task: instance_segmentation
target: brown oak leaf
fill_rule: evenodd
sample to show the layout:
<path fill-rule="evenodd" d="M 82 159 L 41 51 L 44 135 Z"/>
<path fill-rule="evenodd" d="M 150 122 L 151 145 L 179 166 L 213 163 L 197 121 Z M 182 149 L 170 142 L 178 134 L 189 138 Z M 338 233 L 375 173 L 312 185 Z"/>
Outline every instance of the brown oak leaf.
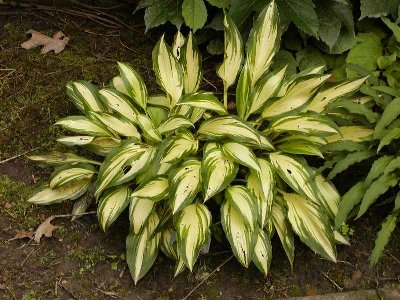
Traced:
<path fill-rule="evenodd" d="M 35 48 L 41 46 L 45 46 L 41 50 L 42 55 L 52 51 L 56 52 L 54 53 L 59 53 L 63 51 L 68 42 L 69 42 L 70 38 L 66 36 L 63 32 L 59 31 L 52 36 L 54 37 L 50 37 L 39 32 L 31 29 L 27 31 L 27 35 L 31 35 L 30 39 L 21 44 L 21 47 L 25 49 L 30 49 Z"/>
<path fill-rule="evenodd" d="M 18 230 L 20 231 L 16 231 L 16 233 L 14 237 L 8 240 L 9 241 L 20 239 L 29 238 L 31 240 L 32 240 L 34 236 L 34 232 L 30 231 L 22 230 Z"/>
<path fill-rule="evenodd" d="M 39 225 L 34 235 L 34 241 L 38 244 L 39 244 L 41 239 L 43 236 L 47 237 L 51 237 L 54 229 L 58 228 L 58 226 L 55 226 L 51 224 L 51 221 L 55 219 L 55 216 L 50 216 L 43 222 Z"/>

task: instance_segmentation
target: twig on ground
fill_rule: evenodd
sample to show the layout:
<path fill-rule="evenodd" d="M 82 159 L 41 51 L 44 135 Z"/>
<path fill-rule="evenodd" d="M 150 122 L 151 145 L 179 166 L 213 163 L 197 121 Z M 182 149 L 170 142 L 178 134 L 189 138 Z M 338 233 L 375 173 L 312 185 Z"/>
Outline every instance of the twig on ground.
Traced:
<path fill-rule="evenodd" d="M 6 159 L 1 161 L 0 160 L 0 165 L 13 160 L 20 157 L 25 155 L 38 149 L 40 148 L 38 147 L 31 149 L 26 151 L 22 153 Z"/>
<path fill-rule="evenodd" d="M 198 284 L 182 299 L 185 300 L 195 291 L 207 280 L 215 273 L 219 271 L 221 271 L 219 270 L 235 256 L 232 255 L 222 263 L 207 276 Z"/>
<path fill-rule="evenodd" d="M 343 288 L 337 284 L 334 280 L 329 277 L 326 273 L 322 272 L 321 272 L 324 276 L 324 277 L 330 281 L 330 282 L 334 284 L 336 288 L 338 288 L 341 292 L 343 289 Z"/>
<path fill-rule="evenodd" d="M 90 212 L 86 212 L 79 214 L 70 214 L 58 215 L 54 215 L 54 218 L 66 218 L 74 216 L 80 216 L 92 214 L 96 214 L 98 212 L 94 211 L 88 211 Z"/>
<path fill-rule="evenodd" d="M 387 251 L 384 252 L 389 256 L 399 264 L 400 264 L 400 260 L 389 252 Z"/>
<path fill-rule="evenodd" d="M 20 267 L 24 267 L 23 266 L 28 259 L 35 251 L 35 249 L 33 249 L 26 257 L 22 262 L 20 265 Z"/>

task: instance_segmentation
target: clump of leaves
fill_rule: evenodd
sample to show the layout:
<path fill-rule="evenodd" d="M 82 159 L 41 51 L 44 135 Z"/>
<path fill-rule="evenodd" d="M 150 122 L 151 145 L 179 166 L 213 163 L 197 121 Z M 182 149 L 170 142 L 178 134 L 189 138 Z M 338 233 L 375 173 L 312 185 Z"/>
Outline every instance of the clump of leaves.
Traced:
<path fill-rule="evenodd" d="M 179 31 L 171 48 L 162 36 L 153 51 L 153 67 L 163 94 L 149 96 L 143 79 L 133 68 L 123 63 L 118 63 L 120 74 L 112 80 L 112 87 L 99 90 L 90 83 L 80 81 L 67 84 L 67 94 L 84 115 L 67 117 L 55 123 L 81 135 L 58 138 L 58 142 L 71 146 L 79 146 L 106 158 L 101 162 L 78 156 L 73 153 L 54 153 L 30 156 L 30 160 L 57 166 L 47 185 L 28 201 L 39 204 L 50 204 L 81 197 L 85 193 L 93 194 L 97 204 L 98 218 L 102 228 L 106 231 L 129 204 L 130 232 L 126 240 L 127 261 L 135 283 L 146 274 L 154 262 L 159 250 L 176 261 L 175 276 L 187 268 L 192 270 L 200 252 L 207 252 L 211 241 L 210 225 L 220 222 L 234 254 L 240 263 L 247 268 L 252 261 L 264 274 L 268 272 L 272 254 L 271 239 L 276 231 L 292 265 L 294 258 L 294 233 L 315 252 L 332 261 L 336 260 L 335 237 L 342 242 L 343 238 L 331 228 L 338 208 L 340 196 L 333 186 L 308 165 L 303 155 L 322 156 L 320 147 L 326 143 L 326 137 L 338 133 L 338 127 L 324 114 L 306 111 L 309 105 L 319 105 L 323 108 L 330 102 L 358 89 L 360 80 L 342 82 L 321 92 L 321 87 L 330 76 L 320 74 L 321 68 L 310 69 L 290 77 L 285 76 L 286 67 L 269 73 L 270 64 L 279 46 L 278 15 L 275 3 L 271 2 L 263 11 L 255 23 L 246 45 L 246 55 L 239 31 L 228 14 L 224 16 L 225 38 L 225 58 L 216 71 L 224 84 L 223 102 L 212 93 L 198 90 L 202 79 L 201 59 L 191 32 L 186 39 Z M 228 89 L 234 85 L 239 75 L 236 91 L 236 110 L 228 111 Z M 76 211 L 83 211 L 88 205 L 84 200 L 85 205 L 78 205 Z"/>
<path fill-rule="evenodd" d="M 365 33 L 366 40 L 362 40 L 361 44 L 375 39 L 373 49 L 352 48 L 347 59 L 354 64 L 348 70 L 348 75 L 358 74 L 369 74 L 369 80 L 359 89 L 368 96 L 359 95 L 339 101 L 328 106 L 325 111 L 327 114 L 334 115 L 337 122 L 342 125 L 340 129 L 341 135 L 332 136 L 328 138 L 329 143 L 323 148 L 323 152 L 331 159 L 324 166 L 331 169 L 327 179 L 332 179 L 339 174 L 359 162 L 373 161 L 368 173 L 343 196 L 335 222 L 335 228 L 340 228 L 349 216 L 357 219 L 364 215 L 375 202 L 393 205 L 393 209 L 383 223 L 377 237 L 370 261 L 372 265 L 376 264 L 390 238 L 391 234 L 395 228 L 400 209 L 400 194 L 399 190 L 400 176 L 399 170 L 400 164 L 399 148 L 400 128 L 399 118 L 400 110 L 399 76 L 400 62 L 397 55 L 400 45 L 400 27 L 384 17 L 383 22 L 393 31 L 394 35 L 386 39 L 387 44 L 385 46 L 387 53 L 383 55 L 383 46 L 380 39 L 373 33 Z M 375 51 L 375 55 L 368 57 L 368 62 L 356 59 L 362 52 L 366 58 L 366 52 Z M 389 190 L 393 191 L 391 195 L 385 192 Z"/>

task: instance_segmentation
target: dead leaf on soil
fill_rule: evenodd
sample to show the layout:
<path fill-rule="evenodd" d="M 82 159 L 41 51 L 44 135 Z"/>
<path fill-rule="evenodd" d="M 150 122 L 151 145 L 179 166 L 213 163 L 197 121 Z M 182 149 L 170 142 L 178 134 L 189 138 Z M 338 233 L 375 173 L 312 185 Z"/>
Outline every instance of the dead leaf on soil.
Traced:
<path fill-rule="evenodd" d="M 25 49 L 30 49 L 35 48 L 41 46 L 45 46 L 41 50 L 42 55 L 52 51 L 56 52 L 54 53 L 59 53 L 64 50 L 65 46 L 69 43 L 70 38 L 66 36 L 63 32 L 59 31 L 52 36 L 54 37 L 50 37 L 39 32 L 31 29 L 27 31 L 27 35 L 31 35 L 30 39 L 21 44 L 21 47 Z"/>
<path fill-rule="evenodd" d="M 7 241 L 9 241 L 21 239 L 28 238 L 31 240 L 32 240 L 34 236 L 34 232 L 25 230 L 18 230 L 20 231 L 16 231 L 16 235 L 12 238 Z"/>
<path fill-rule="evenodd" d="M 4 284 L 0 284 L 0 290 L 6 290 L 7 289 L 5 285 Z"/>
<path fill-rule="evenodd" d="M 38 244 L 40 244 L 40 241 L 43 236 L 47 237 L 51 237 L 54 229 L 58 228 L 58 226 L 55 226 L 51 224 L 51 221 L 55 219 L 55 216 L 50 216 L 43 222 L 39 225 L 34 235 L 34 241 Z"/>

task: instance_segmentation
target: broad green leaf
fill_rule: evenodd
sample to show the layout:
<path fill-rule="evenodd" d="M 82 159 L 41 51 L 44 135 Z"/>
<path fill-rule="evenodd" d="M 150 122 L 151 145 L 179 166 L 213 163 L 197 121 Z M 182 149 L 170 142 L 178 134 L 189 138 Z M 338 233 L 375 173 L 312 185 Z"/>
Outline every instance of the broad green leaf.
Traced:
<path fill-rule="evenodd" d="M 273 202 L 274 202 L 276 191 L 276 184 L 275 180 L 274 173 L 270 164 L 267 160 L 261 158 L 257 158 L 258 163 L 260 167 L 260 172 L 251 171 L 246 180 L 247 184 L 247 188 L 252 192 L 256 199 L 258 211 L 258 221 L 261 228 L 265 227 L 269 221 L 272 213 Z"/>
<path fill-rule="evenodd" d="M 238 165 L 224 155 L 219 145 L 213 144 L 207 144 L 210 145 L 210 150 L 206 151 L 206 145 L 204 148 L 204 154 L 202 162 L 202 176 L 204 195 L 204 201 L 206 201 L 212 197 L 226 188 L 235 178 L 238 171 Z"/>
<path fill-rule="evenodd" d="M 392 233 L 394 230 L 396 226 L 398 213 L 392 213 L 387 217 L 380 230 L 375 241 L 375 246 L 373 250 L 371 255 L 370 262 L 371 266 L 376 265 L 376 264 L 383 252 L 385 247 L 388 243 Z"/>
<path fill-rule="evenodd" d="M 349 191 L 344 194 L 339 204 L 338 212 L 335 219 L 335 229 L 339 229 L 343 223 L 345 223 L 346 220 L 348 216 L 351 211 L 357 204 L 361 202 L 361 198 L 362 199 L 365 192 L 364 183 L 363 181 L 360 181 L 354 185 Z"/>
<path fill-rule="evenodd" d="M 295 194 L 284 193 L 283 195 L 288 207 L 288 218 L 294 230 L 301 240 L 314 251 L 325 258 L 336 262 L 336 255 L 334 235 L 326 216 L 314 203 L 305 197 Z"/>
<path fill-rule="evenodd" d="M 356 102 L 349 100 L 344 100 L 340 101 L 337 101 L 332 103 L 327 107 L 328 111 L 331 110 L 339 108 L 343 108 L 349 112 L 349 113 L 356 114 L 360 115 L 365 117 L 369 123 L 374 123 L 378 121 L 380 117 L 378 113 L 374 112 L 368 108 L 365 104 L 356 103 Z M 347 117 L 348 113 L 346 112 L 342 114 L 344 115 L 342 116 Z"/>
<path fill-rule="evenodd" d="M 375 33 L 369 32 L 367 33 L 358 33 L 357 36 L 361 41 L 352 48 L 350 50 L 348 54 L 346 59 L 346 63 L 351 64 L 357 65 L 369 71 L 375 71 L 377 66 L 376 61 L 382 54 L 383 47 L 382 47 L 380 39 Z M 348 68 L 347 71 L 347 77 L 354 77 L 358 75 L 353 71 Z"/>
<path fill-rule="evenodd" d="M 155 126 L 157 127 L 168 118 L 169 112 L 169 110 L 164 108 L 164 107 L 148 105 L 146 109 L 148 115 Z"/>
<path fill-rule="evenodd" d="M 314 185 L 312 179 L 315 175 L 315 171 L 310 168 L 305 161 L 290 156 L 277 153 L 271 153 L 269 156 L 272 165 L 279 175 L 294 191 L 311 199 L 317 201 L 316 193 L 314 189 Z"/>
<path fill-rule="evenodd" d="M 86 163 L 98 165 L 101 165 L 101 163 L 96 161 L 87 159 L 83 157 L 77 156 L 76 154 L 72 153 L 63 153 L 55 151 L 49 153 L 41 155 L 28 155 L 27 158 L 32 161 L 36 163 L 49 165 L 72 164 L 82 163 Z"/>
<path fill-rule="evenodd" d="M 49 187 L 53 189 L 62 185 L 70 183 L 77 180 L 84 179 L 91 179 L 96 172 L 96 169 L 92 165 L 88 164 L 78 164 L 74 165 L 66 165 L 56 168 L 50 177 L 49 182 Z"/>
<path fill-rule="evenodd" d="M 288 132 L 296 134 L 316 135 L 323 136 L 330 135 L 335 133 L 339 133 L 339 129 L 335 123 L 327 117 L 317 114 L 300 114 L 293 116 L 289 116 L 277 119 L 277 120 L 269 125 L 268 130 L 279 132 Z"/>
<path fill-rule="evenodd" d="M 388 174 L 400 168 L 400 156 L 397 156 L 397 157 L 393 159 L 390 163 L 390 164 L 387 165 L 384 170 L 384 174 Z"/>
<path fill-rule="evenodd" d="M 368 188 L 366 189 L 365 193 L 361 202 L 360 208 L 358 213 L 356 219 L 360 218 L 375 201 L 391 187 L 396 186 L 399 182 L 399 178 L 396 174 L 390 173 L 388 174 L 384 174 L 370 184 Z"/>
<path fill-rule="evenodd" d="M 146 138 L 152 141 L 158 142 L 162 141 L 162 139 L 160 133 L 155 126 L 151 119 L 144 115 L 137 115 L 137 119 L 145 137 Z"/>
<path fill-rule="evenodd" d="M 294 252 L 295 248 L 292 228 L 289 222 L 288 222 L 286 209 L 280 201 L 274 201 L 272 209 L 272 221 L 277 232 L 283 247 L 291 265 L 293 267 L 294 257 Z"/>
<path fill-rule="evenodd" d="M 74 89 L 74 82 L 70 81 L 66 84 L 66 93 L 69 98 L 74 105 L 82 112 L 85 113 L 85 108 L 83 104 L 83 103 L 75 92 Z"/>
<path fill-rule="evenodd" d="M 197 92 L 190 94 L 186 95 L 180 99 L 177 105 L 186 105 L 190 107 L 202 108 L 202 109 L 214 111 L 218 113 L 220 115 L 224 115 L 228 114 L 227 110 L 226 109 L 218 99 L 218 98 L 213 95 L 213 93 L 209 92 Z"/>
<path fill-rule="evenodd" d="M 280 143 L 277 147 L 280 150 L 287 153 L 299 155 L 314 155 L 323 158 L 323 155 L 319 146 L 313 143 L 311 143 L 305 140 L 299 140 L 295 141 L 289 141 Z"/>
<path fill-rule="evenodd" d="M 137 116 L 139 113 L 133 104 L 126 95 L 116 90 L 110 89 L 101 89 L 99 92 L 101 98 L 107 105 L 109 107 L 114 111 L 123 116 L 127 118 L 131 121 L 135 123 L 137 122 Z"/>
<path fill-rule="evenodd" d="M 250 74 L 249 65 L 247 61 L 246 61 L 243 66 L 242 70 L 240 74 L 238 83 L 236 89 L 236 106 L 237 112 L 239 117 L 244 118 L 246 117 L 247 113 L 247 111 L 250 107 L 250 102 L 249 102 L 252 89 Z"/>
<path fill-rule="evenodd" d="M 327 63 L 326 57 L 317 49 L 311 46 L 309 46 L 297 52 L 296 53 L 296 59 L 298 62 L 298 67 L 300 71 L 303 71 L 311 68 L 320 67 L 322 66 L 325 70 L 326 69 Z"/>
<path fill-rule="evenodd" d="M 99 96 L 97 87 L 94 85 L 86 81 L 76 81 L 78 82 L 73 82 L 73 91 L 74 93 L 82 104 L 85 109 L 86 112 L 86 110 L 93 111 L 106 111 L 106 108 L 104 104 L 101 100 Z"/>
<path fill-rule="evenodd" d="M 137 188 L 135 190 L 131 195 L 131 197 L 138 198 L 143 198 L 154 201 L 156 202 L 166 198 L 168 195 L 168 190 L 169 186 L 168 182 L 168 178 L 163 176 L 158 176 L 141 185 Z"/>
<path fill-rule="evenodd" d="M 228 8 L 229 4 L 230 4 L 230 0 L 207 0 L 210 4 L 219 8 Z"/>
<path fill-rule="evenodd" d="M 189 131 L 183 131 L 176 135 L 171 141 L 164 151 L 159 153 L 163 156 L 160 157 L 160 164 L 167 163 L 172 163 L 176 162 L 180 160 L 184 157 L 197 152 L 199 146 L 199 142 L 195 138 Z"/>
<path fill-rule="evenodd" d="M 324 81 L 330 77 L 330 75 L 310 75 L 307 77 L 299 81 L 294 83 L 289 89 L 283 97 L 269 105 L 265 108 L 262 114 L 262 118 L 269 118 L 277 116 L 299 108 L 306 104 L 309 99 L 315 94 L 316 90 Z"/>
<path fill-rule="evenodd" d="M 259 270 L 265 275 L 269 274 L 268 273 L 272 257 L 272 247 L 269 236 L 268 235 L 264 230 L 260 229 L 258 231 L 257 237 L 254 248 L 252 258 L 252 260 Z"/>
<path fill-rule="evenodd" d="M 42 189 L 35 193 L 32 197 L 27 200 L 27 202 L 32 203 L 39 205 L 48 205 L 62 202 L 69 199 L 74 200 L 78 198 L 84 194 L 87 190 L 91 182 L 91 178 L 84 178 L 84 179 L 72 181 L 72 182 L 64 184 L 53 189 L 47 186 L 47 185 Z"/>
<path fill-rule="evenodd" d="M 97 212 L 97 217 L 101 226 L 103 231 L 107 231 L 111 225 L 125 209 L 128 206 L 129 202 L 130 189 L 126 186 L 121 186 L 106 191 L 100 200 L 98 205 Z"/>
<path fill-rule="evenodd" d="M 400 42 L 400 28 L 397 24 L 390 21 L 391 20 L 385 17 L 381 17 L 382 20 L 393 33 L 393 36 L 396 38 L 397 42 Z M 396 55 L 395 56 L 396 58 Z"/>
<path fill-rule="evenodd" d="M 147 1 L 141 1 L 139 6 L 137 7 L 135 11 L 139 9 L 146 8 L 144 18 L 145 24 L 146 26 L 145 33 L 150 29 L 166 23 L 168 20 L 178 28 L 180 28 L 183 22 L 183 19 L 181 15 L 181 6 L 177 4 L 176 0 L 165 0 L 161 1 L 157 0 L 149 0 Z"/>
<path fill-rule="evenodd" d="M 183 89 L 183 73 L 182 68 L 179 62 L 177 61 L 169 47 L 164 40 L 164 34 L 155 47 L 152 54 L 153 60 L 153 68 L 155 72 L 158 81 L 161 86 L 171 98 L 171 105 L 174 106 L 181 96 Z"/>
<path fill-rule="evenodd" d="M 160 134 L 164 134 L 169 133 L 178 129 L 189 127 L 194 127 L 193 123 L 191 122 L 186 118 L 182 116 L 172 116 L 166 120 L 157 128 L 160 133 Z"/>
<path fill-rule="evenodd" d="M 260 138 L 259 133 L 248 124 L 242 121 L 238 118 L 230 115 L 231 116 L 218 117 L 207 120 L 201 124 L 198 130 L 198 133 L 203 135 L 210 139 L 214 139 L 230 138 L 236 141 L 241 142 L 252 142 L 260 145 Z"/>
<path fill-rule="evenodd" d="M 132 137 L 136 138 L 140 140 L 141 137 L 135 125 L 128 119 L 121 116 L 119 117 L 114 116 L 111 114 L 103 112 L 89 112 L 89 114 L 93 119 L 97 120 L 106 126 L 108 130 L 118 133 L 120 135 L 128 137 Z"/>
<path fill-rule="evenodd" d="M 259 15 L 250 32 L 246 46 L 247 54 L 246 58 L 249 65 L 251 82 L 252 82 L 253 87 L 256 83 L 268 69 L 275 54 L 279 47 L 280 41 L 280 34 L 278 28 L 278 13 L 275 1 L 271 1 L 263 10 Z"/>
<path fill-rule="evenodd" d="M 353 165 L 369 158 L 373 156 L 375 154 L 371 151 L 359 151 L 361 152 L 356 152 L 347 154 L 344 158 L 337 163 L 328 175 L 327 179 L 329 180 L 333 179 L 336 175 L 344 171 Z"/>
<path fill-rule="evenodd" d="M 364 151 L 368 149 L 364 143 L 359 143 L 349 140 L 344 140 L 340 141 L 341 140 L 328 144 L 321 148 L 322 152 L 327 153 L 348 152 Z"/>
<path fill-rule="evenodd" d="M 202 60 L 200 52 L 198 51 L 196 43 L 193 36 L 192 32 L 189 32 L 186 44 L 183 47 L 181 51 L 180 61 L 182 65 L 184 81 L 184 90 L 185 94 L 191 93 L 197 91 L 200 85 L 202 78 Z"/>
<path fill-rule="evenodd" d="M 224 60 L 221 65 L 217 69 L 217 75 L 223 80 L 225 88 L 226 89 L 234 83 L 239 72 L 241 68 L 243 56 L 243 45 L 240 32 L 234 23 L 229 15 L 225 14 L 224 21 L 224 54 L 225 52 Z"/>
<path fill-rule="evenodd" d="M 191 272 L 197 259 L 201 247 L 208 241 L 210 237 L 211 213 L 205 205 L 198 203 L 187 206 L 181 211 L 175 221 L 174 224 L 177 231 L 177 242 L 180 256 L 187 267 L 188 267 Z"/>
<path fill-rule="evenodd" d="M 149 218 L 146 225 L 142 231 L 137 234 L 131 231 L 127 237 L 126 242 L 126 250 L 127 248 L 126 257 L 127 263 L 132 277 L 134 280 L 135 284 L 147 273 L 153 264 L 157 256 L 160 242 L 161 234 L 159 233 L 152 237 L 151 236 L 154 229 L 157 225 L 159 221 L 158 214 L 154 212 Z"/>
<path fill-rule="evenodd" d="M 319 25 L 316 13 L 314 4 L 312 0 L 304 0 L 300 2 L 295 0 L 278 0 L 278 5 L 280 9 L 280 12 L 285 12 L 285 15 L 302 31 L 312 36 L 317 37 L 318 33 Z"/>
<path fill-rule="evenodd" d="M 256 239 L 256 235 L 251 229 L 247 222 L 243 220 L 239 212 L 231 205 L 229 201 L 225 201 L 221 207 L 221 221 L 223 229 L 230 244 L 233 252 L 237 259 L 243 266 L 248 267 L 252 259 L 253 250 Z"/>
<path fill-rule="evenodd" d="M 265 106 L 269 99 L 273 98 L 279 90 L 284 78 L 286 72 L 287 66 L 280 69 L 277 69 L 263 77 L 259 80 L 255 86 L 253 91 L 250 97 L 251 105 L 247 112 L 247 116 L 253 113 L 258 112 Z"/>
<path fill-rule="evenodd" d="M 300 134 L 296 135 L 291 135 L 280 139 L 276 141 L 276 143 L 289 142 L 293 141 L 297 142 L 298 141 L 306 141 L 313 144 L 318 145 L 326 145 L 327 143 L 326 139 L 321 137 L 315 136 L 307 136 Z"/>
<path fill-rule="evenodd" d="M 117 148 L 109 152 L 100 168 L 97 180 L 97 189 L 95 195 L 97 198 L 105 188 L 110 187 L 118 183 L 126 182 L 132 179 L 141 171 L 142 171 L 154 156 L 155 148 L 140 144 L 136 144 L 130 141 L 127 141 Z"/>
<path fill-rule="evenodd" d="M 145 225 L 152 213 L 154 209 L 155 205 L 155 201 L 144 198 L 130 197 L 129 216 L 130 223 L 133 234 L 139 234 L 142 229 Z"/>
<path fill-rule="evenodd" d="M 201 162 L 195 159 L 191 159 L 182 163 L 179 168 L 175 170 L 175 172 L 171 174 L 170 181 L 170 193 L 171 205 L 174 214 L 181 210 L 186 206 L 191 203 L 197 194 L 201 189 Z"/>
<path fill-rule="evenodd" d="M 221 148 L 222 152 L 230 159 L 240 164 L 248 167 L 256 171 L 261 172 L 261 170 L 256 157 L 251 149 L 239 143 L 231 142 L 227 142 L 229 143 L 224 143 Z"/>
<path fill-rule="evenodd" d="M 252 193 L 246 187 L 238 185 L 234 185 L 226 188 L 225 193 L 225 198 L 230 204 L 240 215 L 243 221 L 249 226 L 251 231 L 253 232 L 256 230 L 257 222 L 257 217 L 258 213 L 257 208 L 258 208 L 256 200 Z"/>
<path fill-rule="evenodd" d="M 400 98 L 396 98 L 389 102 L 389 103 L 386 107 L 380 118 L 375 126 L 374 137 L 380 137 L 383 132 L 386 126 L 387 126 L 391 123 L 399 116 L 400 112 Z"/>
<path fill-rule="evenodd" d="M 369 187 L 373 181 L 383 174 L 385 170 L 386 167 L 394 160 L 394 156 L 385 155 L 375 160 L 371 167 L 371 168 L 364 182 L 364 187 Z"/>
<path fill-rule="evenodd" d="M 310 103 L 304 110 L 307 111 L 312 111 L 320 113 L 325 109 L 328 104 L 344 96 L 347 96 L 352 93 L 358 90 L 368 77 L 364 77 L 359 79 L 351 80 L 347 80 L 337 83 L 333 86 L 325 89 L 321 91 L 319 91 Z"/>
<path fill-rule="evenodd" d="M 89 143 L 81 146 L 84 148 L 96 154 L 105 156 L 112 150 L 116 148 L 121 144 L 121 140 L 115 138 L 109 137 L 96 137 Z"/>
<path fill-rule="evenodd" d="M 148 95 L 147 94 L 147 89 L 143 79 L 138 72 L 128 65 L 120 62 L 118 62 L 118 66 L 120 73 L 122 79 L 129 96 L 131 97 L 136 104 L 145 110 L 146 108 Z"/>
<path fill-rule="evenodd" d="M 199 29 L 203 27 L 207 19 L 207 10 L 203 0 L 184 0 L 182 4 L 182 15 L 185 21 L 185 24 L 191 28 L 194 32 Z"/>
<path fill-rule="evenodd" d="M 367 17 L 378 18 L 376 17 L 384 16 L 390 13 L 390 6 L 391 0 L 373 1 L 375 0 L 361 0 L 361 7 L 360 5 L 361 14 L 360 19 Z"/>
<path fill-rule="evenodd" d="M 57 121 L 55 124 L 63 127 L 66 129 L 76 133 L 84 134 L 94 136 L 109 136 L 112 134 L 102 126 L 92 121 L 84 116 L 68 116 Z"/>
<path fill-rule="evenodd" d="M 335 134 L 325 138 L 327 139 L 328 143 L 331 143 L 342 140 L 350 140 L 356 142 L 361 142 L 365 139 L 369 137 L 374 133 L 373 129 L 363 126 L 341 126 L 343 127 L 339 127 L 340 134 Z"/>
<path fill-rule="evenodd" d="M 399 139 L 400 137 L 400 128 L 393 128 L 388 130 L 387 130 L 382 137 L 377 149 L 377 153 L 385 146 L 390 144 L 394 139 Z"/>
<path fill-rule="evenodd" d="M 341 198 L 338 192 L 332 183 L 328 182 L 322 175 L 318 175 L 315 177 L 316 189 L 319 202 L 325 209 L 329 217 L 334 220 L 338 212 L 338 209 Z"/>

